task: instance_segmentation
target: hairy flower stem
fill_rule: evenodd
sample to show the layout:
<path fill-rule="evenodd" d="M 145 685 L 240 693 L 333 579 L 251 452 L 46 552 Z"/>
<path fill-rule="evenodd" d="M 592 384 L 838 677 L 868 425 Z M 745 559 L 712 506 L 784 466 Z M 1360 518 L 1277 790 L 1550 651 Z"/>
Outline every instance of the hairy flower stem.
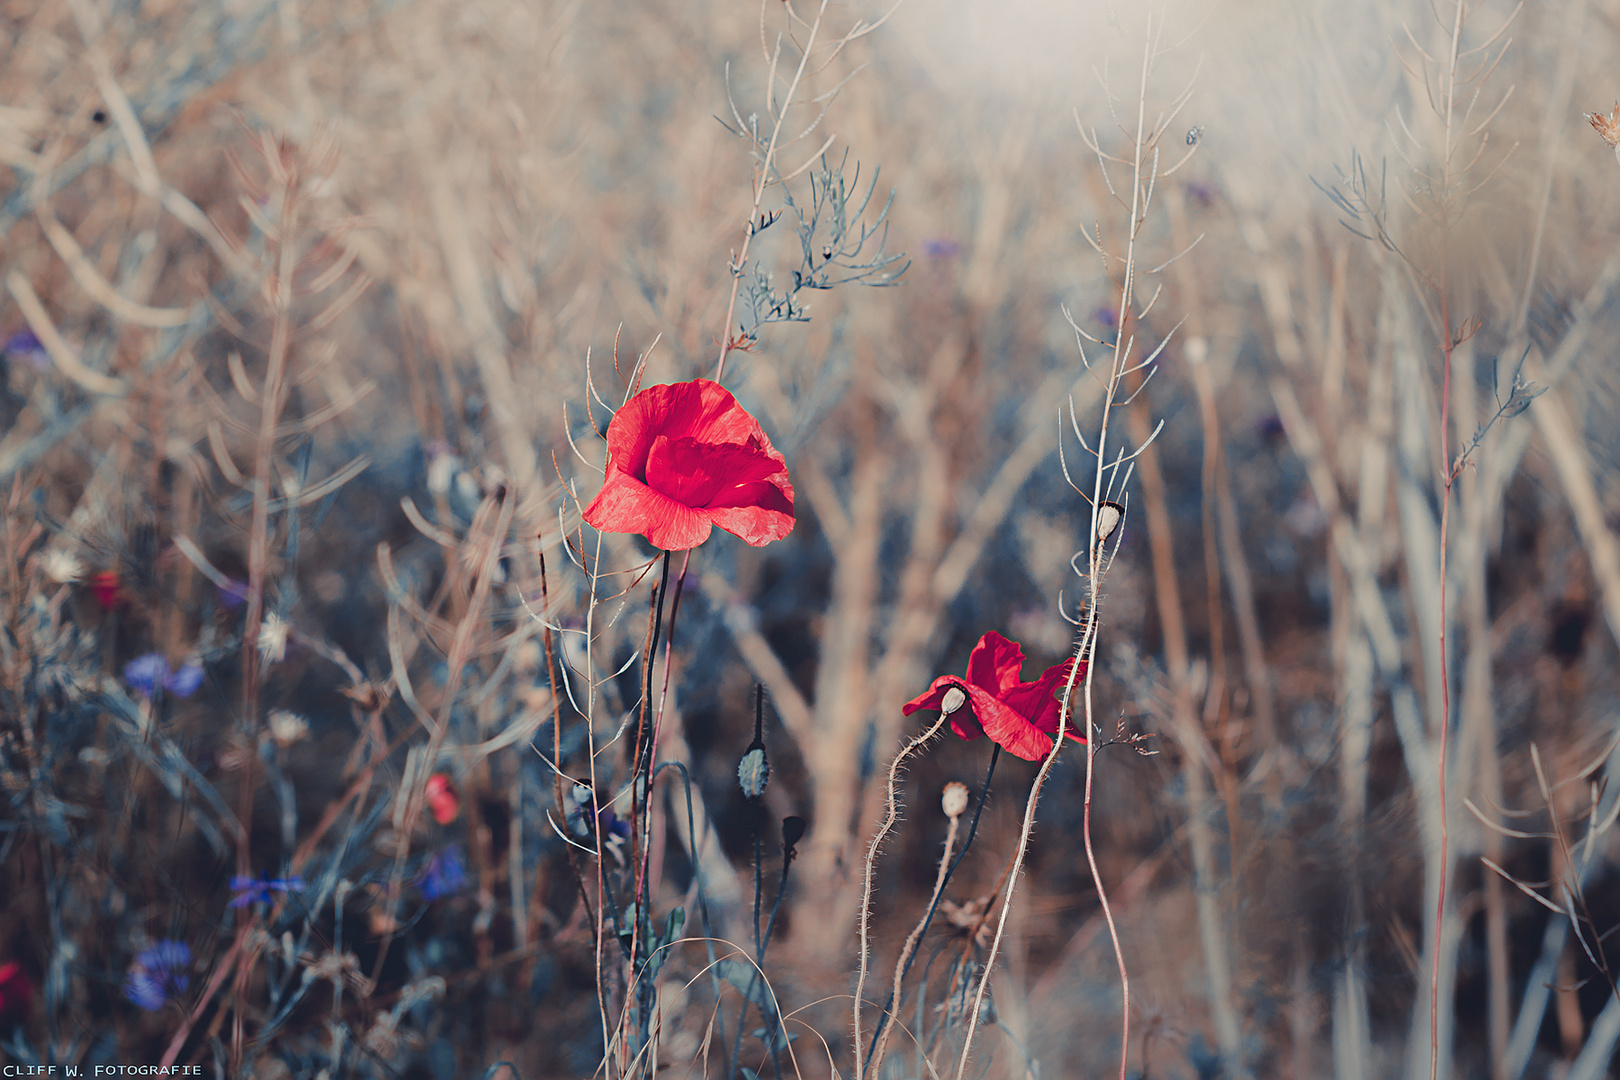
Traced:
<path fill-rule="evenodd" d="M 978 799 L 965 842 L 945 871 L 944 879 L 936 890 L 929 906 L 920 924 L 919 941 L 926 933 L 936 912 L 945 886 L 949 884 L 957 868 L 972 846 L 987 798 L 989 789 L 1002 749 L 999 744 L 994 744 L 985 778 L 981 787 Z M 874 1039 L 884 1038 L 894 1019 L 894 1014 L 898 1009 L 898 997 L 892 992 L 882 1011 Z M 906 962 L 899 976 L 902 982 L 909 972 L 916 958 L 914 953 Z M 928 978 L 925 969 L 924 982 Z"/>
<path fill-rule="evenodd" d="M 652 774 L 651 761 L 655 757 L 651 730 L 652 696 L 657 652 L 663 627 L 663 614 L 669 587 L 671 552 L 665 550 L 651 606 L 649 635 L 644 660 L 643 694 L 640 705 L 632 767 L 634 777 L 632 821 L 633 835 L 632 850 L 637 853 L 637 877 L 633 901 L 638 906 L 632 939 L 632 960 L 639 964 L 645 943 L 642 926 L 650 926 L 650 914 L 644 901 L 648 890 L 646 876 L 650 855 Z"/>
<path fill-rule="evenodd" d="M 906 939 L 896 964 L 889 1001 L 891 1005 L 901 1000 L 902 982 L 927 926 L 928 920 L 943 891 L 947 878 L 960 821 L 959 816 L 950 818 L 947 834 L 939 864 L 939 868 L 928 911 Z M 887 1010 L 879 1022 L 879 1029 L 874 1038 L 875 1046 L 868 1066 L 874 1079 L 881 1076 L 881 1066 L 893 1025 L 885 1022 L 890 1018 Z"/>
<path fill-rule="evenodd" d="M 899 771 L 904 760 L 915 750 L 933 738 L 939 731 L 951 713 L 943 710 L 932 726 L 908 742 L 892 760 L 887 779 L 887 811 L 885 819 L 872 840 L 864 863 L 863 890 L 859 921 L 859 938 L 860 946 L 858 975 L 853 1004 L 853 1026 L 856 1080 L 862 1075 L 862 1013 L 864 988 L 870 957 L 870 918 L 876 857 L 881 844 L 895 824 L 899 814 L 897 787 Z"/>

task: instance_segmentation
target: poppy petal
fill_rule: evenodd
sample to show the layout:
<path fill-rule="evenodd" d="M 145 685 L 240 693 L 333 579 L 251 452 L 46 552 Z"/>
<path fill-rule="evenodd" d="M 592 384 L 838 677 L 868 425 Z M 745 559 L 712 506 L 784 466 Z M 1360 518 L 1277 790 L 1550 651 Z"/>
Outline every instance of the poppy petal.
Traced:
<path fill-rule="evenodd" d="M 594 528 L 607 532 L 639 533 L 656 547 L 666 550 L 682 550 L 697 546 L 707 539 L 712 529 L 710 522 L 698 512 L 652 489 L 627 474 L 611 471 L 602 490 L 583 513 L 584 520 Z"/>
<path fill-rule="evenodd" d="M 986 735 L 1008 752 L 1026 760 L 1039 760 L 1051 750 L 1052 742 L 1051 737 L 1039 730 L 1015 710 L 982 689 L 969 685 L 967 689 L 975 718 Z"/>
<path fill-rule="evenodd" d="M 1001 700 L 1027 719 L 1037 729 L 1049 733 L 1056 731 L 1062 702 L 1057 698 L 1067 680 L 1069 667 L 1073 662 L 1072 658 L 1046 670 L 1038 680 L 1018 685 L 1000 695 Z M 1068 731 L 1077 738 L 1072 718 Z"/>
<path fill-rule="evenodd" d="M 712 506 L 702 512 L 711 522 L 756 547 L 781 539 L 791 531 L 795 523 L 791 490 L 784 494 L 777 485 L 767 484 L 750 485 L 748 489 L 739 489 L 737 497 L 742 504 L 734 506 Z"/>
<path fill-rule="evenodd" d="M 756 446 L 702 442 L 690 437 L 672 438 L 661 435 L 655 439 L 649 453 L 646 469 L 646 485 L 692 508 L 704 508 L 716 504 L 728 506 L 749 504 L 746 499 L 739 499 L 737 489 L 774 488 L 766 482 L 786 469 Z"/>
<path fill-rule="evenodd" d="M 967 669 L 967 681 L 999 696 L 1003 692 L 1019 684 L 1024 657 L 1020 646 L 993 630 L 983 635 L 970 654 Z"/>

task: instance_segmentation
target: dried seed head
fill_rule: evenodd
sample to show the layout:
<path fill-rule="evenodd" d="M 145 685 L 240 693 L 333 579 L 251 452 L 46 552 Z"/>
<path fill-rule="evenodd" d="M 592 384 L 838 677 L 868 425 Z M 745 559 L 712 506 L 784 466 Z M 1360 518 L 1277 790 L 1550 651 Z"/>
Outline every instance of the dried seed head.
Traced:
<path fill-rule="evenodd" d="M 954 781 L 949 783 L 944 787 L 942 795 L 942 809 L 946 816 L 953 820 L 959 817 L 967 809 L 969 797 L 969 791 L 965 784 Z"/>
<path fill-rule="evenodd" d="M 951 686 L 946 692 L 941 703 L 941 712 L 945 715 L 950 715 L 962 707 L 967 702 L 967 694 L 958 686 Z"/>
<path fill-rule="evenodd" d="M 769 780 L 769 766 L 764 747 L 756 745 L 750 748 L 743 756 L 739 762 L 737 773 L 739 785 L 745 796 L 751 799 L 759 799 L 762 795 Z"/>
<path fill-rule="evenodd" d="M 1600 112 L 1584 114 L 1593 127 L 1604 139 L 1611 146 L 1620 150 L 1620 103 L 1617 103 L 1611 113 L 1606 115 Z"/>
<path fill-rule="evenodd" d="M 292 625 L 278 614 L 272 612 L 262 621 L 257 647 L 262 658 L 270 664 L 284 660 Z"/>
<path fill-rule="evenodd" d="M 278 745 L 286 747 L 298 742 L 307 735 L 309 728 L 306 720 L 295 713 L 282 709 L 274 709 L 268 714 L 267 721 L 271 736 Z"/>
<path fill-rule="evenodd" d="M 65 584 L 79 580 L 85 570 L 82 564 L 71 552 L 60 549 L 50 549 L 45 555 L 42 567 L 47 578 L 56 583 Z"/>

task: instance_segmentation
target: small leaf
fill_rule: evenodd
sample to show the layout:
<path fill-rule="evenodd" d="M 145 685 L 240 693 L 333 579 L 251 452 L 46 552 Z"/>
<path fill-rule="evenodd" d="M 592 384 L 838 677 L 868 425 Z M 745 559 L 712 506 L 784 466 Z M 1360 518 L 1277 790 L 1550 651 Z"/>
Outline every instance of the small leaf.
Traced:
<path fill-rule="evenodd" d="M 666 946 L 679 939 L 684 927 L 685 917 L 684 907 L 677 906 L 671 910 L 667 916 L 665 930 L 660 939 L 659 946 Z"/>
<path fill-rule="evenodd" d="M 775 1016 L 775 1002 L 764 977 L 751 965 L 736 959 L 723 959 L 716 964 L 718 974 L 739 991 L 753 1004 L 768 1016 Z"/>

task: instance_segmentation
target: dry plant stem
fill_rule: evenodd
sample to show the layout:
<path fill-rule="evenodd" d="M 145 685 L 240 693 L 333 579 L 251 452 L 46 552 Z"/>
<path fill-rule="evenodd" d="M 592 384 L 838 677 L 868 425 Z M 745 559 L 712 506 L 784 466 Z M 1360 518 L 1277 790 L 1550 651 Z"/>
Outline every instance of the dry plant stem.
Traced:
<path fill-rule="evenodd" d="M 890 1000 L 892 1008 L 897 1008 L 901 998 L 903 978 L 912 956 L 926 929 L 929 917 L 925 914 L 906 940 L 896 963 Z M 946 838 L 928 911 L 932 912 L 940 897 L 948 875 L 960 822 L 960 814 L 950 819 Z M 881 1077 L 881 1065 L 894 1025 L 880 1020 L 880 1028 L 868 1068 L 872 1077 Z"/>
<path fill-rule="evenodd" d="M 426 766 L 414 780 L 414 786 L 408 795 L 390 878 L 390 901 L 386 910 L 391 924 L 403 877 L 403 864 L 409 852 L 409 841 L 425 801 L 425 787 L 431 768 L 449 731 L 456 697 L 460 689 L 465 667 L 471 654 L 473 634 L 480 625 L 506 535 L 510 527 L 519 496 L 514 490 L 503 490 L 496 506 L 485 505 L 475 517 L 473 527 L 484 524 L 490 531 L 481 541 L 473 567 L 475 572 L 474 586 L 465 612 L 459 622 L 447 657 L 448 673 L 438 716 L 424 752 Z M 377 984 L 397 929 L 392 927 L 383 937 L 371 976 L 372 986 Z"/>
<path fill-rule="evenodd" d="M 1215 839 L 1209 818 L 1210 810 L 1209 774 L 1220 766 L 1210 749 L 1193 704 L 1189 688 L 1190 652 L 1173 550 L 1166 488 L 1155 447 L 1149 446 L 1139 458 L 1143 499 L 1147 516 L 1157 607 L 1162 625 L 1168 678 L 1171 684 L 1171 716 L 1182 751 L 1182 771 L 1187 793 L 1189 821 L 1188 836 L 1196 878 L 1196 909 L 1208 983 L 1209 1003 L 1225 1067 L 1243 1074 L 1241 1035 L 1233 998 L 1230 946 L 1221 913 Z M 1127 414 L 1132 436 L 1140 444 L 1151 431 L 1145 392 L 1136 393 Z"/>
<path fill-rule="evenodd" d="M 265 379 L 261 391 L 261 415 L 254 456 L 253 507 L 249 540 L 248 593 L 241 651 L 243 663 L 243 729 L 256 740 L 260 665 L 258 645 L 264 608 L 264 590 L 268 559 L 269 533 L 270 472 L 278 421 L 285 394 L 285 382 L 291 335 L 292 278 L 297 261 L 295 243 L 299 176 L 295 163 L 282 184 L 281 210 L 277 226 L 279 237 L 273 325 Z M 250 832 L 255 773 L 252 753 L 243 756 L 239 816 L 244 837 Z M 238 851 L 238 874 L 252 876 L 251 854 L 245 842 Z"/>
<path fill-rule="evenodd" d="M 632 902 L 637 903 L 637 918 L 632 930 L 631 957 L 638 960 L 642 926 L 647 920 L 643 899 L 647 888 L 646 876 L 650 858 L 650 813 L 656 738 L 648 729 L 648 719 L 653 710 L 652 695 L 657 652 L 663 627 L 663 612 L 669 589 L 670 552 L 666 551 L 661 560 L 661 570 L 651 606 L 649 635 L 645 652 L 645 676 L 642 682 L 643 695 L 635 744 L 633 768 L 636 775 L 642 778 L 634 795 L 633 827 L 637 862 L 637 878 Z M 668 677 L 668 658 L 666 654 L 664 691 L 667 695 Z M 662 697 L 657 708 L 661 716 L 663 702 Z"/>
<path fill-rule="evenodd" d="M 1088 535 L 1088 602 L 1084 631 L 1074 657 L 1087 665 L 1084 679 L 1086 771 L 1082 834 L 1089 867 L 1110 934 L 1121 979 L 1123 1000 L 1119 1079 L 1126 1080 L 1129 1046 L 1130 1008 L 1129 979 L 1117 928 L 1096 861 L 1091 826 L 1096 727 L 1093 710 L 1094 660 L 1101 581 L 1106 569 L 1104 544 L 1098 540 L 1099 512 L 1106 493 L 1105 477 L 1110 469 L 1107 455 L 1111 415 L 1129 363 L 1131 341 L 1124 330 L 1130 319 L 1137 268 L 1135 243 L 1144 217 L 1145 184 L 1151 184 L 1157 160 L 1145 161 L 1147 129 L 1145 112 L 1147 80 L 1151 65 L 1154 38 L 1150 15 L 1141 64 L 1136 129 L 1132 144 L 1132 198 L 1119 305 L 1110 368 L 1104 381 L 1096 446 L 1090 451 L 1096 460 Z M 1017 878 L 1033 827 L 1033 814 L 1042 788 L 1060 750 L 1073 714 L 1072 701 L 1078 667 L 1072 664 L 1064 689 L 1059 723 L 1053 745 L 1032 786 L 995 937 L 978 986 L 955 1079 L 963 1080 L 990 974 L 1004 933 Z"/>
<path fill-rule="evenodd" d="M 974 841 L 1002 749 L 998 743 L 993 748 L 984 780 L 980 787 L 974 814 L 962 847 L 945 869 L 943 881 L 937 889 L 920 923 L 921 935 L 926 933 L 937 910 L 943 887 L 949 883 Z M 887 1028 L 895 1021 L 898 1009 L 898 999 L 891 996 L 880 1016 L 876 1037 L 886 1037 Z M 989 906 L 967 935 L 970 941 L 977 935 L 979 927 L 988 916 L 990 910 Z M 906 962 L 900 973 L 901 981 L 907 976 L 915 958 L 914 953 Z M 994 891 L 999 892 L 1004 876 L 998 883 Z"/>
<path fill-rule="evenodd" d="M 1440 411 L 1441 474 L 1443 479 L 1439 540 L 1439 673 L 1442 703 L 1436 761 L 1439 826 L 1438 892 L 1432 947 L 1430 1010 L 1430 1079 L 1437 1080 L 1439 1071 L 1439 986 L 1449 867 L 1449 827 L 1447 801 L 1447 749 L 1451 710 L 1447 627 L 1448 623 L 1447 586 L 1448 530 L 1452 487 L 1462 463 L 1453 466 L 1449 452 L 1452 358 L 1454 346 L 1447 291 L 1445 233 L 1442 229 L 1440 292 L 1443 365 Z M 1449 75 L 1446 142 L 1448 165 L 1451 129 L 1450 95 L 1454 78 L 1462 15 L 1462 0 L 1458 0 L 1452 43 L 1452 62 Z"/>
<path fill-rule="evenodd" d="M 936 735 L 950 715 L 942 712 L 934 724 L 923 733 L 913 738 L 893 759 L 887 777 L 888 805 L 886 818 L 872 839 L 864 864 L 863 888 L 859 922 L 859 969 L 853 1004 L 854 1063 L 857 1080 L 862 1076 L 862 1018 L 863 996 L 869 961 L 869 927 L 875 865 L 878 850 L 899 816 L 897 785 L 901 766 L 906 758 Z"/>
<path fill-rule="evenodd" d="M 731 265 L 732 284 L 720 336 L 720 348 L 715 375 L 715 382 L 723 381 L 724 368 L 732 339 L 730 332 L 741 281 L 764 194 L 773 181 L 775 157 L 785 119 L 804 75 L 830 0 L 822 0 L 810 26 L 795 73 L 777 108 L 771 135 L 763 158 L 756 167 L 753 201 L 749 221 L 742 244 Z M 774 65 L 770 77 L 774 79 Z M 768 87 L 768 95 L 775 88 Z"/>

